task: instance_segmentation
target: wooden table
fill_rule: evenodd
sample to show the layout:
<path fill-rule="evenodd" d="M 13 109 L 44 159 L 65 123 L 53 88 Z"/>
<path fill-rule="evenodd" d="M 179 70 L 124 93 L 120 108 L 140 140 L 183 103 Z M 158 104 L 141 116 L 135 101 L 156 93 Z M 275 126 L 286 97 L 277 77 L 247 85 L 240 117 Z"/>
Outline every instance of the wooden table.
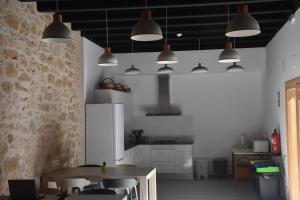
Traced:
<path fill-rule="evenodd" d="M 125 200 L 127 199 L 125 195 L 72 195 L 68 197 L 68 200 Z M 56 200 L 59 198 L 55 195 L 46 195 L 45 197 L 40 200 Z"/>
<path fill-rule="evenodd" d="M 270 159 L 271 158 L 271 154 L 269 152 L 265 152 L 261 153 L 256 152 L 255 153 L 253 149 L 244 148 L 238 149 L 240 148 L 235 148 L 233 149 L 232 150 L 232 171 L 234 178 L 235 183 L 237 183 L 238 180 L 236 175 L 237 173 L 238 160 L 241 158 L 247 157 L 251 157 L 256 156 L 258 157 Z"/>
<path fill-rule="evenodd" d="M 105 171 L 102 170 L 98 167 L 77 167 L 73 168 L 64 168 L 42 175 L 42 190 L 47 193 L 48 185 L 48 181 L 57 181 L 69 178 L 85 178 L 88 180 L 98 182 L 104 179 L 120 179 L 133 178 L 139 181 L 140 186 L 139 192 L 139 196 L 140 200 L 157 200 L 156 181 L 156 169 L 154 168 L 122 167 L 107 167 Z"/>

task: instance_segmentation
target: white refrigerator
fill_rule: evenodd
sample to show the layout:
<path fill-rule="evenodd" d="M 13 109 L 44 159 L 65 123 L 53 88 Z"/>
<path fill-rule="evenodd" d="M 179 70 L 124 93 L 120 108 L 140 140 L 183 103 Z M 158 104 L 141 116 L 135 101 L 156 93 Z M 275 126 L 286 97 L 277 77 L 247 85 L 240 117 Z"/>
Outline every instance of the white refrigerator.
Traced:
<path fill-rule="evenodd" d="M 115 166 L 123 160 L 124 156 L 124 104 L 87 104 L 86 107 L 86 164 L 98 164 L 102 165 L 103 162 L 106 162 L 107 166 Z"/>

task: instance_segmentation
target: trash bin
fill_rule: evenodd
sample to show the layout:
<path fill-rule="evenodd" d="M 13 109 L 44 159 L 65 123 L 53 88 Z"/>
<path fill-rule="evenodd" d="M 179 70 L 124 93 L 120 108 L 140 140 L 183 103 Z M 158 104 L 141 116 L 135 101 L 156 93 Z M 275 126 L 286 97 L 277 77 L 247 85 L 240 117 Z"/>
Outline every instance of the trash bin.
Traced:
<path fill-rule="evenodd" d="M 210 159 L 206 158 L 197 157 L 196 159 L 195 157 L 196 171 L 196 178 L 199 179 L 202 177 L 205 179 L 209 178 L 208 177 L 209 164 L 209 160 Z"/>
<path fill-rule="evenodd" d="M 227 159 L 225 158 L 216 158 L 213 160 L 213 164 L 214 174 L 216 178 L 226 178 L 227 176 Z"/>
<path fill-rule="evenodd" d="M 259 195 L 261 200 L 274 200 L 279 199 L 280 195 L 279 192 L 280 188 L 280 168 L 277 166 L 272 166 L 256 167 L 256 177 L 255 175 L 256 181 L 256 189 Z M 266 166 L 269 163 L 265 163 Z M 259 164 L 262 165 L 264 164 Z"/>
<path fill-rule="evenodd" d="M 258 191 L 259 195 L 262 200 L 274 200 L 279 199 L 280 196 L 279 191 L 279 174 L 277 173 L 264 173 L 259 175 L 258 187 Z"/>

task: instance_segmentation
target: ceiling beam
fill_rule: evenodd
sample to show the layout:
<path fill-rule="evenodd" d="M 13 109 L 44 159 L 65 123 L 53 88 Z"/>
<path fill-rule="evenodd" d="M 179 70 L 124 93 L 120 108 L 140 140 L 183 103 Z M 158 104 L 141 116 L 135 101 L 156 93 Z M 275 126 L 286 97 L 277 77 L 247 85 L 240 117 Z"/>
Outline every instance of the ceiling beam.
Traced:
<path fill-rule="evenodd" d="M 181 23 L 181 24 L 177 22 L 176 24 L 168 24 L 168 28 L 172 28 L 179 27 L 183 28 L 184 27 L 190 27 L 209 26 L 226 26 L 227 22 L 228 21 L 224 20 L 222 21 L 212 22 L 192 23 Z M 73 30 L 105 30 L 105 26 L 97 23 L 91 24 L 93 23 L 72 23 L 71 26 Z M 257 21 L 261 24 L 268 23 L 273 23 L 286 21 L 286 19 L 280 18 L 274 19 L 262 19 Z M 130 26 L 128 26 L 127 24 L 124 26 L 120 26 L 120 25 L 112 27 L 109 27 L 109 30 L 122 30 L 127 29 L 125 30 L 130 30 L 133 28 L 134 24 Z M 160 25 L 160 27 L 164 28 L 166 26 L 164 25 Z"/>
<path fill-rule="evenodd" d="M 86 16 L 81 13 L 67 13 L 63 15 L 63 21 L 66 22 L 78 23 L 97 22 L 105 22 L 105 14 L 104 12 L 102 13 L 96 13 L 93 15 L 88 14 Z M 227 13 L 210 13 L 204 14 L 206 13 L 202 13 L 200 14 L 180 15 L 172 16 L 168 16 L 169 21 L 170 20 L 175 19 L 193 19 L 208 18 L 223 17 L 227 17 L 228 15 Z M 251 15 L 262 15 L 279 14 L 290 13 L 293 11 L 290 9 L 281 9 L 277 10 L 271 10 L 253 11 L 252 10 Z M 140 20 L 140 16 L 138 16 L 134 17 L 112 18 L 108 19 L 108 22 L 120 22 L 135 21 L 135 22 Z M 155 20 L 165 20 L 165 15 L 160 15 L 162 16 L 156 16 L 152 18 Z M 231 17 L 235 15 L 232 11 L 229 15 Z"/>
<path fill-rule="evenodd" d="M 71 2 L 60 2 L 58 6 L 60 13 L 75 12 L 82 12 L 80 11 L 88 12 L 101 11 L 110 10 L 108 11 L 114 10 L 118 11 L 123 10 L 140 10 L 145 9 L 144 1 L 132 1 L 129 3 L 126 1 L 121 1 L 111 0 L 109 1 L 99 1 L 98 4 L 95 0 L 92 4 L 85 1 L 81 1 L 77 3 Z M 242 3 L 249 4 L 258 4 L 280 2 L 286 2 L 286 0 L 254 0 L 234 1 L 231 0 L 227 1 L 219 1 L 221 0 L 215 1 L 207 0 L 200 3 L 195 3 L 191 0 L 186 1 L 172 1 L 168 2 L 164 1 L 165 2 L 158 1 L 152 4 L 148 4 L 147 8 L 153 10 L 153 9 L 172 8 L 177 8 L 200 7 L 209 7 L 213 6 L 214 7 L 218 6 L 231 5 L 237 5 Z M 56 1 L 46 1 L 48 2 L 41 1 L 37 1 L 37 7 L 38 11 L 43 12 L 56 12 Z"/>

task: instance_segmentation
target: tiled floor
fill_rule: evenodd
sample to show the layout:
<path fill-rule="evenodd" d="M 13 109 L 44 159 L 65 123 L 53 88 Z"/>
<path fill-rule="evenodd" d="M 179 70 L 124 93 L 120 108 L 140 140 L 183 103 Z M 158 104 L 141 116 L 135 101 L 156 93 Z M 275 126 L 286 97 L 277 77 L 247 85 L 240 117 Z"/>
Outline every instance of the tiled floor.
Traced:
<path fill-rule="evenodd" d="M 254 200 L 259 199 L 253 189 L 252 182 L 240 182 L 236 188 L 233 180 L 227 179 L 228 180 L 208 179 L 209 180 L 191 181 L 164 181 L 162 180 L 158 182 L 158 200 Z"/>

